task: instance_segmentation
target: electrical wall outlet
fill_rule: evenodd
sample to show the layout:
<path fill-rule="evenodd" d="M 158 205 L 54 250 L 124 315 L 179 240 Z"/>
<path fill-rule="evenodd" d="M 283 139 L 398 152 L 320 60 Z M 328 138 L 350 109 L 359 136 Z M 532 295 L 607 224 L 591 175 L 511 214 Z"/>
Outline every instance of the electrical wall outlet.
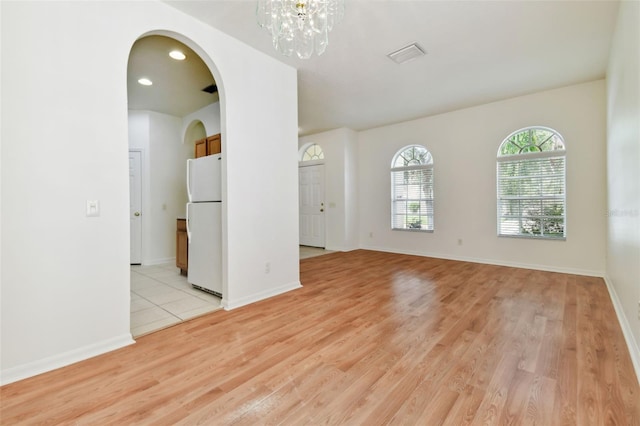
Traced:
<path fill-rule="evenodd" d="M 266 262 L 265 263 L 265 274 L 269 274 L 271 269 L 270 262 L 268 261 Z"/>

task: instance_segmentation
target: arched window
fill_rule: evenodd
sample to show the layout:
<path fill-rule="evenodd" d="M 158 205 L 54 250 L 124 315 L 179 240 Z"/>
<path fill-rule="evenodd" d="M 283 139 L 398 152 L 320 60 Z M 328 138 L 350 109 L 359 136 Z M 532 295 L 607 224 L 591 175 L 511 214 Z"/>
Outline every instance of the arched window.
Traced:
<path fill-rule="evenodd" d="M 566 154 L 564 141 L 561 135 L 552 129 L 543 127 L 529 127 L 515 132 L 508 136 L 499 147 L 497 159 L 497 191 L 498 235 L 524 237 L 555 239 L 564 239 L 566 235 L 566 194 L 565 190 L 566 168 Z"/>
<path fill-rule="evenodd" d="M 312 144 L 307 147 L 302 156 L 302 161 L 313 161 L 320 160 L 324 159 L 324 154 L 322 148 L 316 144 Z"/>
<path fill-rule="evenodd" d="M 399 150 L 394 157 L 391 166 L 392 206 L 392 229 L 401 230 L 424 231 L 434 231 L 434 199 L 433 176 L 433 159 L 431 154 L 425 147 L 418 145 L 412 145 Z"/>

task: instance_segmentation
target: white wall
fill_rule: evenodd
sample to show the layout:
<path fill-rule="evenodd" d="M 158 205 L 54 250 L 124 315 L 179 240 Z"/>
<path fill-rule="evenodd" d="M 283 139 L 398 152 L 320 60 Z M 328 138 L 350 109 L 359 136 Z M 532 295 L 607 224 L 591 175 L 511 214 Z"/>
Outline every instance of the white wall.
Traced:
<path fill-rule="evenodd" d="M 640 20 L 640 2 L 621 1 L 607 74 L 607 113 L 608 121 L 607 148 L 608 226 L 607 249 L 607 279 L 634 363 L 637 375 L 640 379 L 640 321 L 638 315 L 640 296 L 640 65 L 640 33 L 638 24 Z"/>
<path fill-rule="evenodd" d="M 141 249 L 141 258 L 142 264 L 149 264 L 149 248 L 151 244 L 152 224 L 150 218 L 145 213 L 151 211 L 151 184 L 149 152 L 150 152 L 150 117 L 148 111 L 140 111 L 130 110 L 128 113 L 128 137 L 129 149 L 133 151 L 139 151 L 141 155 L 141 184 L 142 188 L 141 201 L 142 216 L 141 223 L 142 228 Z"/>
<path fill-rule="evenodd" d="M 195 121 L 201 122 L 205 129 L 205 136 L 209 136 L 221 133 L 221 119 L 220 102 L 215 102 L 183 117 L 182 130 L 182 135 L 185 135 L 190 125 Z"/>
<path fill-rule="evenodd" d="M 299 149 L 314 143 L 317 144 L 323 149 L 325 170 L 325 191 L 326 249 L 331 250 L 348 251 L 358 247 L 357 223 L 357 159 L 354 153 L 357 149 L 357 133 L 350 129 L 343 128 L 302 137 L 298 141 Z"/>
<path fill-rule="evenodd" d="M 151 32 L 172 35 L 195 50 L 210 68 L 221 88 L 223 147 L 225 152 L 223 192 L 226 201 L 223 212 L 224 240 L 223 277 L 227 307 L 233 307 L 299 287 L 297 187 L 297 71 L 160 2 L 115 2 L 1 2 L 2 72 L 2 179 L 1 382 L 8 383 L 131 343 L 129 320 L 128 124 L 126 78 L 129 51 L 136 39 Z M 100 199 L 101 217 L 85 217 L 85 201 Z M 271 261 L 271 274 L 265 274 L 264 261 Z M 262 170 L 260 177 L 246 170 Z"/>
<path fill-rule="evenodd" d="M 129 147 L 133 149 L 138 149 L 148 151 L 149 147 L 149 115 L 148 111 L 144 111 L 130 110 L 128 113 L 128 135 Z"/>
<path fill-rule="evenodd" d="M 176 219 L 185 217 L 185 205 L 188 201 L 186 186 L 186 159 L 194 157 L 194 141 L 205 136 L 220 133 L 221 126 L 220 107 L 219 102 L 215 102 L 182 118 L 152 111 L 129 110 L 129 148 L 142 150 L 143 156 L 143 223 L 142 262 L 145 266 L 175 261 L 175 239 Z"/>
<path fill-rule="evenodd" d="M 195 141 L 199 140 L 207 136 L 205 128 L 202 122 L 198 120 L 193 120 L 191 125 L 188 126 L 184 133 L 183 143 L 191 147 L 191 153 L 190 155 L 192 159 L 195 154 Z"/>
<path fill-rule="evenodd" d="M 151 182 L 149 211 L 145 212 L 151 223 L 150 242 L 146 257 L 148 264 L 171 262 L 175 261 L 176 219 L 185 215 L 185 202 L 187 198 L 186 183 L 186 161 L 184 157 L 181 131 L 182 119 L 168 115 L 155 112 L 149 112 L 150 123 L 149 150 L 150 169 L 149 173 Z"/>
<path fill-rule="evenodd" d="M 142 264 L 149 265 L 175 261 L 175 242 L 176 218 L 185 216 L 185 204 L 188 198 L 186 190 L 186 158 L 193 158 L 193 144 L 187 145 L 183 143 L 181 135 L 182 119 L 177 117 L 152 111 L 131 110 L 129 114 L 129 149 L 140 150 L 142 154 L 142 220 L 143 228 L 142 251 Z"/>
<path fill-rule="evenodd" d="M 359 203 L 360 244 L 364 248 L 560 271 L 602 276 L 604 272 L 605 220 L 605 85 L 603 80 L 539 93 L 365 131 L 359 133 Z M 496 157 L 498 146 L 511 132 L 532 125 L 548 126 L 559 132 L 565 139 L 567 150 L 567 241 L 547 241 L 513 238 L 497 238 L 496 233 Z M 422 144 L 433 153 L 435 177 L 435 233 L 424 233 L 390 230 L 390 164 L 397 150 L 411 144 Z M 462 238 L 462 246 L 456 243 Z"/>
<path fill-rule="evenodd" d="M 344 146 L 344 185 L 345 219 L 343 245 L 343 250 L 351 250 L 359 247 L 359 228 L 358 215 L 359 211 L 358 198 L 358 192 L 359 188 L 358 181 L 358 166 L 359 162 L 358 153 L 358 133 L 349 129 L 346 136 Z"/>

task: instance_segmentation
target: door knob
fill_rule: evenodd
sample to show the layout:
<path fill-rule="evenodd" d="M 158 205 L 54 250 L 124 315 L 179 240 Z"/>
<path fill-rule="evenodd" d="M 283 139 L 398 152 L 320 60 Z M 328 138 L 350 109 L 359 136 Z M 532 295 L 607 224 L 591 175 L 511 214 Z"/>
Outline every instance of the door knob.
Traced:
<path fill-rule="evenodd" d="M 135 216 L 137 217 L 140 216 L 140 212 L 135 212 L 134 215 Z"/>

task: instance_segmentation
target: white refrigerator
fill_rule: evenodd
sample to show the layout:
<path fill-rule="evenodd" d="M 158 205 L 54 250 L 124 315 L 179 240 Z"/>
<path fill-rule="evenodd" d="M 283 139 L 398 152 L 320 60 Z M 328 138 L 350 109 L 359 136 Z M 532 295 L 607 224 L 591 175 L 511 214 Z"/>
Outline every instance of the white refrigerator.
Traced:
<path fill-rule="evenodd" d="M 218 154 L 187 160 L 187 186 L 189 201 L 186 208 L 188 244 L 188 265 L 187 280 L 193 287 L 198 288 L 222 297 L 222 243 L 221 202 L 221 156 Z"/>

